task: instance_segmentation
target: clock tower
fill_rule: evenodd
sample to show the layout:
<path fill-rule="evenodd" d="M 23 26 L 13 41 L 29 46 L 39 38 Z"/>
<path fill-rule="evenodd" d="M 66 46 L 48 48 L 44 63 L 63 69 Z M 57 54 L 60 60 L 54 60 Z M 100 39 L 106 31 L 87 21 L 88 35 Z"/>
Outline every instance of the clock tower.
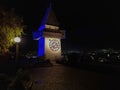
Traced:
<path fill-rule="evenodd" d="M 41 24 L 38 30 L 34 32 L 33 31 L 33 36 L 34 40 L 38 40 L 38 56 L 40 57 L 44 57 L 46 59 L 54 60 L 61 59 L 61 39 L 65 38 L 64 35 L 65 37 L 64 33 L 64 30 L 61 30 L 59 26 L 60 25 L 56 18 L 56 16 L 52 8 L 51 7 L 51 2 L 47 9 L 45 15 Z"/>

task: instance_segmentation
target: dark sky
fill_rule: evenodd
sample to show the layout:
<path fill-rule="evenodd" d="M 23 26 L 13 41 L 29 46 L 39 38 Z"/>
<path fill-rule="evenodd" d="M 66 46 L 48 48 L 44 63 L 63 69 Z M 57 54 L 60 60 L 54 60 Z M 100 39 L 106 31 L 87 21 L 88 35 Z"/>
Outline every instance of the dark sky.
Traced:
<path fill-rule="evenodd" d="M 53 3 L 54 1 L 53 7 L 54 9 L 59 22 L 60 22 L 62 29 L 63 27 L 66 31 L 66 39 L 63 41 L 67 42 L 63 44 L 70 48 L 73 47 L 78 48 L 76 47 L 83 48 L 103 48 L 105 47 L 110 48 L 108 47 L 115 48 L 113 47 L 118 48 L 120 47 L 120 39 L 119 41 L 120 35 L 120 25 L 119 21 L 120 21 L 119 15 L 120 17 L 119 10 L 119 3 L 114 0 L 115 1 L 105 0 L 99 0 L 101 1 L 93 0 L 54 0 Z M 27 31 L 30 32 L 33 30 L 35 30 L 38 28 L 43 17 L 49 0 L 7 0 L 3 0 L 1 4 L 1 5 L 9 7 L 11 7 L 15 8 L 16 12 L 24 18 L 24 21 L 27 26 Z M 3 1 L 4 1 L 4 5 L 3 5 Z"/>

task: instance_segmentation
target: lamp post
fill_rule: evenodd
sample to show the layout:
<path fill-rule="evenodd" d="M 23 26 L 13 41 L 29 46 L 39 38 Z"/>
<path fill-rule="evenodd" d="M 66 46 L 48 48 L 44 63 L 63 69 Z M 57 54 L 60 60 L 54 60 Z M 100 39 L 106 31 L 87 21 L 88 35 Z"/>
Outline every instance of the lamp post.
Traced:
<path fill-rule="evenodd" d="M 21 40 L 20 37 L 15 37 L 14 40 L 16 43 L 16 55 L 15 58 L 17 62 L 18 60 L 19 50 L 19 46 L 18 42 L 19 44 Z"/>

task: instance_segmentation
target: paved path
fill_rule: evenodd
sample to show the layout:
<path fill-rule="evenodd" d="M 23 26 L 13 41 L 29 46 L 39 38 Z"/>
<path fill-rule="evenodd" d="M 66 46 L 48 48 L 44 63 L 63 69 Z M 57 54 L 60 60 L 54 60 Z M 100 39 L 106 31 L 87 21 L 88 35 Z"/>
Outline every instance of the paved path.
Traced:
<path fill-rule="evenodd" d="M 113 72 L 105 73 L 93 71 L 80 69 L 68 67 L 56 64 L 51 67 L 46 67 L 34 68 L 30 70 L 30 74 L 34 83 L 32 89 L 33 90 L 120 90 L 120 75 L 114 74 Z"/>

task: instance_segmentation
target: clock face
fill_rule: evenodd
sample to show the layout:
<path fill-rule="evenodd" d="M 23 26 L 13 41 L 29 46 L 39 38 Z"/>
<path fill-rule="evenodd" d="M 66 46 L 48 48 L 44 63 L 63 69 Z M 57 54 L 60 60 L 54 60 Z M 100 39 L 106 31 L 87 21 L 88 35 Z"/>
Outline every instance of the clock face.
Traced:
<path fill-rule="evenodd" d="M 49 39 L 49 46 L 52 51 L 58 51 L 60 48 L 60 42 L 58 40 L 54 39 Z"/>

